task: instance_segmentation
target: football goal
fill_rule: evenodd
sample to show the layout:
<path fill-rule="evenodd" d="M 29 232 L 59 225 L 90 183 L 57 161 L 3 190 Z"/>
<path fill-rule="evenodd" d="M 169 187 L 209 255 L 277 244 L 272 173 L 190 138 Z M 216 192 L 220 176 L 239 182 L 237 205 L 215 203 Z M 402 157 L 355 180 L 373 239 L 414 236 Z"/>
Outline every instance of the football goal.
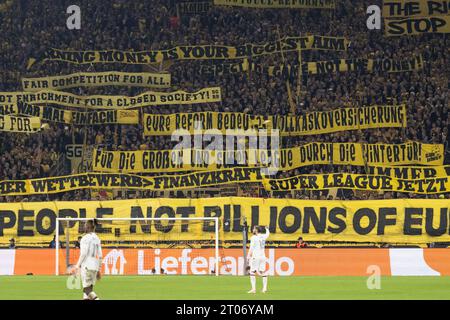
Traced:
<path fill-rule="evenodd" d="M 101 240 L 102 250 L 102 273 L 108 275 L 161 275 L 182 274 L 219 275 L 220 265 L 219 249 L 220 243 L 220 220 L 216 217 L 161 217 L 159 218 L 97 218 L 96 233 Z M 57 218 L 56 228 L 55 275 L 66 274 L 69 267 L 77 263 L 80 251 L 80 244 L 84 231 L 84 225 L 87 220 L 92 220 L 92 218 Z"/>

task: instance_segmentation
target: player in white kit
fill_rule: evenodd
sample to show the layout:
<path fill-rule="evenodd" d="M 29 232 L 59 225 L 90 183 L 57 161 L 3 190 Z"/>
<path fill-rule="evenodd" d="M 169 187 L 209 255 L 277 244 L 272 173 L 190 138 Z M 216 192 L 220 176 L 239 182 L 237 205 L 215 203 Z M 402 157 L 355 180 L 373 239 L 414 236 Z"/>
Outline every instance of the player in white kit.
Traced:
<path fill-rule="evenodd" d="M 100 280 L 101 276 L 100 270 L 102 263 L 102 256 L 101 241 L 95 233 L 96 220 L 88 220 L 85 224 L 85 231 L 86 233 L 82 238 L 80 242 L 80 255 L 75 270 L 80 273 L 83 287 L 83 300 L 99 300 L 96 294 L 93 290 L 96 280 Z"/>
<path fill-rule="evenodd" d="M 250 266 L 250 278 L 252 289 L 247 293 L 256 293 L 256 274 L 262 277 L 263 285 L 262 293 L 265 293 L 267 290 L 267 272 L 265 271 L 265 267 L 267 260 L 265 254 L 265 244 L 266 240 L 269 236 L 269 231 L 267 227 L 259 226 L 254 226 L 253 230 L 253 234 L 250 240 L 250 248 L 247 256 L 247 260 Z"/>

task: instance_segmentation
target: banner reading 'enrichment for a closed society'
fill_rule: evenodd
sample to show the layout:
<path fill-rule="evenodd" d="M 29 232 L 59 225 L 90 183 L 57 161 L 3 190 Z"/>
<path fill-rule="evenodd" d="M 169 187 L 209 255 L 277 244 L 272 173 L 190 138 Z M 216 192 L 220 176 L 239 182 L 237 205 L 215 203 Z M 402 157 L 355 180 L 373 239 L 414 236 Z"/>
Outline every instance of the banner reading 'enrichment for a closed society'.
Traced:
<path fill-rule="evenodd" d="M 128 151 L 111 151 L 95 150 L 93 157 L 93 170 L 98 172 L 125 173 L 139 173 L 154 172 L 158 173 L 188 171 L 215 170 L 226 167 L 241 166 L 270 167 L 278 170 L 285 171 L 311 165 L 325 165 L 330 164 L 363 166 L 370 165 L 374 166 L 414 165 L 442 166 L 444 157 L 444 146 L 440 144 L 425 144 L 417 142 L 410 142 L 402 144 L 371 144 L 349 143 L 331 143 L 315 142 L 296 147 L 281 149 L 272 152 L 262 149 L 237 151 L 187 150 L 150 150 Z M 266 160 L 272 156 L 271 161 Z"/>
<path fill-rule="evenodd" d="M 166 73 L 135 73 L 111 71 L 112 72 L 83 72 L 66 75 L 35 78 L 22 78 L 22 85 L 24 91 L 34 92 L 46 89 L 55 90 L 78 87 L 118 86 L 129 86 L 155 88 L 170 88 L 171 84 L 171 75 Z"/>
<path fill-rule="evenodd" d="M 266 130 L 278 129 L 281 136 L 311 135 L 350 130 L 390 127 L 406 127 L 406 105 L 385 105 L 383 106 L 375 106 L 344 108 L 326 111 L 308 113 L 298 116 L 273 116 L 251 115 L 243 113 L 219 112 L 206 112 L 163 114 L 144 114 L 144 135 L 170 135 L 176 130 L 182 129 L 187 131 L 191 134 L 202 133 L 202 130 L 217 129 L 223 134 L 235 134 L 234 130 L 268 129 Z M 202 126 L 197 128 L 196 124 Z"/>
<path fill-rule="evenodd" d="M 180 90 L 171 92 L 158 92 L 148 91 L 133 97 L 127 96 L 97 95 L 85 96 L 81 96 L 66 92 L 51 90 L 44 90 L 36 92 L 0 92 L 0 97 L 1 105 L 8 106 L 13 106 L 20 102 L 26 102 L 32 104 L 53 104 L 71 107 L 102 109 L 128 109 L 149 106 L 161 105 L 190 104 L 217 102 L 221 101 L 221 87 L 211 87 L 202 89 L 192 93 Z"/>
<path fill-rule="evenodd" d="M 238 59 L 290 51 L 305 50 L 311 49 L 320 50 L 347 51 L 350 41 L 342 37 L 333 37 L 312 35 L 308 36 L 286 37 L 275 41 L 271 41 L 261 44 L 253 44 L 249 43 L 238 46 L 214 45 L 189 45 L 179 46 L 163 50 L 133 51 L 108 50 L 88 51 L 77 51 L 61 50 L 53 48 L 46 50 L 42 57 L 33 58 L 28 61 L 27 69 L 31 68 L 36 61 L 63 61 L 76 64 L 107 63 L 146 64 L 160 62 L 167 60 L 198 60 L 221 59 Z"/>
<path fill-rule="evenodd" d="M 251 8 L 258 8 L 281 9 L 285 8 L 296 9 L 307 9 L 311 8 L 318 9 L 334 9 L 336 6 L 336 0 L 287 0 L 289 1 L 283 0 L 214 0 L 214 5 L 231 6 L 235 6 Z"/>
<path fill-rule="evenodd" d="M 249 226 L 258 225 L 268 226 L 271 233 L 269 241 L 295 241 L 300 235 L 307 241 L 336 241 L 400 243 L 450 242 L 449 227 L 450 200 L 406 199 L 363 201 L 325 201 L 226 197 L 226 198 L 190 199 L 142 199 L 111 201 L 11 203 L 0 203 L 0 245 L 9 244 L 9 239 L 14 238 L 17 245 L 42 245 L 46 247 L 53 238 L 56 227 L 56 217 L 88 218 L 141 218 L 152 217 L 156 218 L 181 217 L 218 217 L 220 221 L 220 241 L 242 241 L 243 217 L 246 217 Z M 182 224 L 163 221 L 148 221 L 143 225 L 137 221 L 119 225 L 121 238 L 130 241 L 158 241 L 162 237 L 166 240 L 196 240 L 213 239 L 215 230 L 213 221 L 200 222 L 188 221 Z M 117 231 L 104 225 L 99 225 L 106 230 L 99 234 L 103 242 L 118 240 Z M 70 223 L 70 232 L 78 232 L 80 226 L 78 222 Z M 60 230 L 65 231 L 60 224 Z"/>

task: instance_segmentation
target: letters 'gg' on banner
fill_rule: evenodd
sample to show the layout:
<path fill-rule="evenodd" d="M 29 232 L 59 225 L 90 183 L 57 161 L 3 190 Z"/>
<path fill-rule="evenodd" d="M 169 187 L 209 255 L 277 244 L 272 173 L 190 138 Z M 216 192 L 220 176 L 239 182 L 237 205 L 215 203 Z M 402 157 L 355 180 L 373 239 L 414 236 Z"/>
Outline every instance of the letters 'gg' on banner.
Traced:
<path fill-rule="evenodd" d="M 161 62 L 167 60 L 184 60 L 239 59 L 283 52 L 303 50 L 322 50 L 347 51 L 350 41 L 342 37 L 332 37 L 315 35 L 307 36 L 286 37 L 279 40 L 267 42 L 263 44 L 255 44 L 249 43 L 238 46 L 212 45 L 189 45 L 179 46 L 164 50 L 134 51 L 107 50 L 95 51 L 77 51 L 61 50 L 53 48 L 46 50 L 42 57 L 32 58 L 28 60 L 27 69 L 30 69 L 37 61 L 62 61 L 77 64 L 108 63 L 141 64 L 147 64 Z"/>
<path fill-rule="evenodd" d="M 33 202 L 11 203 L 0 203 L 0 212 L 3 217 L 0 221 L 0 244 L 6 246 L 13 237 L 19 246 L 48 246 L 56 230 L 56 218 L 103 218 L 113 216 L 119 218 L 135 218 L 216 217 L 220 218 L 219 229 L 221 241 L 242 241 L 243 217 L 245 217 L 249 226 L 260 225 L 268 226 L 271 233 L 269 241 L 289 241 L 294 244 L 300 234 L 307 241 L 371 242 L 380 243 L 406 243 L 411 244 L 439 242 L 450 242 L 449 226 L 450 200 L 414 199 L 403 199 L 352 201 L 319 201 L 309 200 L 225 197 L 221 198 L 177 199 L 142 199 L 107 201 Z M 215 225 L 208 222 L 202 224 L 188 220 L 182 224 L 168 224 L 158 220 L 149 220 L 146 228 L 138 222 L 118 225 L 120 233 L 112 228 L 106 228 L 101 234 L 102 241 L 107 244 L 109 240 L 116 242 L 118 234 L 125 235 L 128 241 L 141 241 L 144 234 L 147 241 L 157 241 L 161 239 L 202 240 L 214 237 Z M 75 232 L 82 234 L 81 223 L 75 222 L 69 225 L 71 234 Z M 61 223 L 59 230 L 65 231 Z"/>
<path fill-rule="evenodd" d="M 139 110 L 102 110 L 86 112 L 71 111 L 59 108 L 48 106 L 38 106 L 25 103 L 19 101 L 16 105 L 0 106 L 0 115 L 12 115 L 16 114 L 40 118 L 42 120 L 53 122 L 78 125 L 92 125 L 115 124 L 139 124 Z"/>
<path fill-rule="evenodd" d="M 94 95 L 90 96 L 81 96 L 65 92 L 50 90 L 44 90 L 36 92 L 0 92 L 0 100 L 4 106 L 13 106 L 18 104 L 18 102 L 24 102 L 32 104 L 53 104 L 72 107 L 99 109 L 129 109 L 141 107 L 163 105 L 188 104 L 219 102 L 221 101 L 221 91 L 220 87 L 203 88 L 196 92 L 189 93 L 181 90 L 170 92 L 158 92 L 148 91 L 133 97 L 125 96 Z"/>
<path fill-rule="evenodd" d="M 285 8 L 292 9 L 335 9 L 336 5 L 336 0 L 315 0 L 311 1 L 305 0 L 244 0 L 214 0 L 214 5 L 219 6 L 235 6 L 251 8 L 258 8 L 281 9 Z"/>
<path fill-rule="evenodd" d="M 23 117 L 4 115 L 0 115 L 0 131 L 10 132 L 23 133 L 33 133 L 37 132 L 40 128 L 41 124 L 40 118 L 36 117 Z"/>
<path fill-rule="evenodd" d="M 33 92 L 47 89 L 52 90 L 59 90 L 68 88 L 81 87 L 117 86 L 130 86 L 137 87 L 160 88 L 170 88 L 171 84 L 171 75 L 163 73 L 133 73 L 112 71 L 110 72 L 83 72 L 60 76 L 54 76 L 35 78 L 22 78 L 23 91 Z"/>
<path fill-rule="evenodd" d="M 127 151 L 110 151 L 94 150 L 93 159 L 93 170 L 98 172 L 149 173 L 179 172 L 186 171 L 214 170 L 236 166 L 269 167 L 276 170 L 285 171 L 312 165 L 344 165 L 365 166 L 370 165 L 374 166 L 414 165 L 442 166 L 444 157 L 444 146 L 440 144 L 424 144 L 417 142 L 410 142 L 402 144 L 371 144 L 349 143 L 331 143 L 316 142 L 290 148 L 278 149 L 272 152 L 264 149 L 231 151 L 199 150 L 190 149 L 184 150 L 149 150 Z"/>
<path fill-rule="evenodd" d="M 375 106 L 343 108 L 328 111 L 312 112 L 297 116 L 274 116 L 252 115 L 242 113 L 220 112 L 206 112 L 163 114 L 144 114 L 144 135 L 170 135 L 176 130 L 187 130 L 191 134 L 202 134 L 204 130 L 217 129 L 224 135 L 228 134 L 232 135 L 241 130 L 248 131 L 248 135 L 256 135 L 259 129 L 265 129 L 269 132 L 273 129 L 278 129 L 281 136 L 294 136 L 323 134 L 341 131 L 389 127 L 406 127 L 406 105 L 384 105 L 382 106 Z"/>

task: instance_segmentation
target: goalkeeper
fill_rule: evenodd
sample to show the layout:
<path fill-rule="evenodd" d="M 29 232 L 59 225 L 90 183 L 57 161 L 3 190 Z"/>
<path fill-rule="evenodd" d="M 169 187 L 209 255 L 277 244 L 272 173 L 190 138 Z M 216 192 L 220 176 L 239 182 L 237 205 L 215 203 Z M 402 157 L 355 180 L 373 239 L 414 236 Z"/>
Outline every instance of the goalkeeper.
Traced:
<path fill-rule="evenodd" d="M 100 280 L 101 276 L 100 269 L 101 269 L 102 257 L 101 241 L 95 233 L 95 229 L 97 222 L 95 219 L 86 221 L 85 226 L 85 231 L 86 233 L 82 238 L 80 242 L 80 256 L 76 265 L 75 271 L 81 275 L 81 277 L 83 288 L 83 300 L 99 300 L 96 294 L 93 290 L 96 280 Z"/>
<path fill-rule="evenodd" d="M 250 240 L 250 248 L 247 256 L 247 260 L 250 266 L 250 278 L 252 289 L 247 293 L 256 293 L 256 274 L 262 277 L 263 286 L 262 293 L 267 292 L 267 273 L 265 270 L 266 261 L 267 261 L 265 254 L 265 244 L 266 240 L 269 236 L 269 232 L 268 227 L 260 226 L 254 226 L 253 231 L 253 235 Z"/>

